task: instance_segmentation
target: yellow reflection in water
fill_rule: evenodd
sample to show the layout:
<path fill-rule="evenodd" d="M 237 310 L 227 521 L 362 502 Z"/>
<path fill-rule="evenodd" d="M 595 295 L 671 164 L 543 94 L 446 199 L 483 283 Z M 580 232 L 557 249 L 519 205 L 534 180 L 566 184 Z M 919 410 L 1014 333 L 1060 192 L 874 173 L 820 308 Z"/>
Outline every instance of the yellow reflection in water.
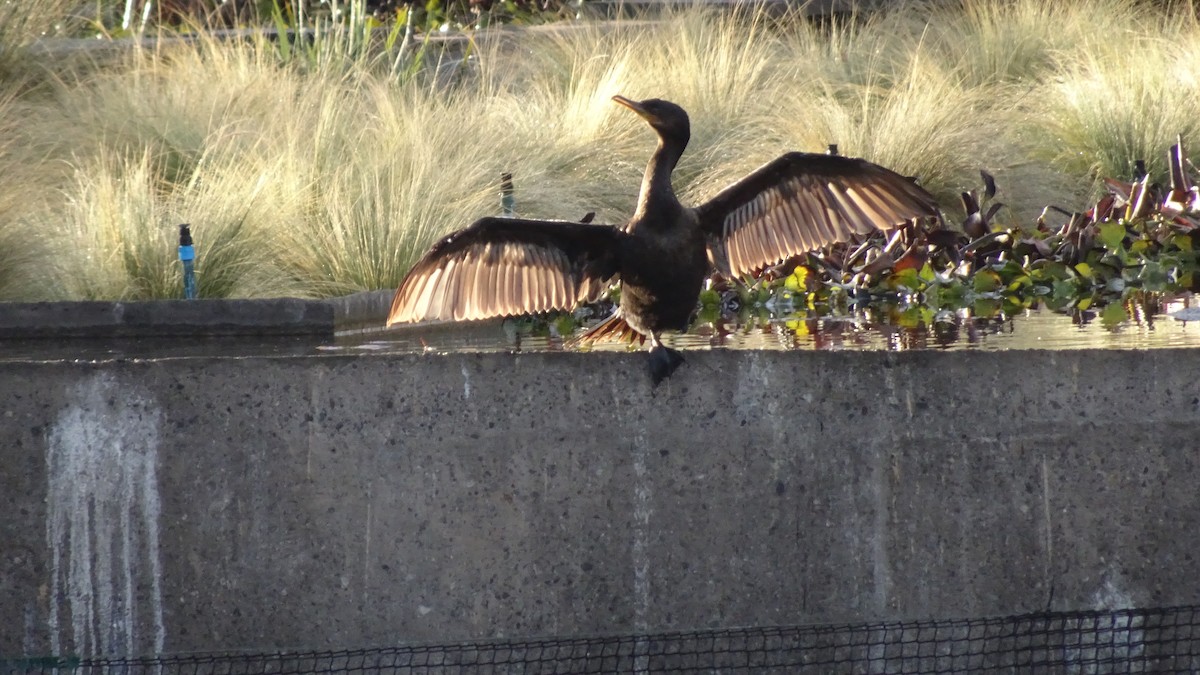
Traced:
<path fill-rule="evenodd" d="M 665 336 L 667 344 L 682 349 L 907 351 L 931 349 L 978 350 L 1152 349 L 1200 347 L 1200 303 L 1193 294 L 1165 299 L 1136 297 L 1106 308 L 1055 312 L 1042 308 L 1007 317 L 990 307 L 936 312 L 923 307 L 888 312 L 868 311 L 841 317 L 794 317 L 753 320 L 745 324 L 726 322 L 697 324 L 687 334 Z M 338 342 L 341 348 L 391 352 L 557 351 L 563 349 L 563 338 L 528 335 L 528 321 L 493 321 L 413 327 L 349 337 Z M 600 344 L 591 348 L 600 351 L 622 351 L 637 348 L 621 344 Z M 993 316 L 983 318 L 974 313 L 982 310 Z"/>

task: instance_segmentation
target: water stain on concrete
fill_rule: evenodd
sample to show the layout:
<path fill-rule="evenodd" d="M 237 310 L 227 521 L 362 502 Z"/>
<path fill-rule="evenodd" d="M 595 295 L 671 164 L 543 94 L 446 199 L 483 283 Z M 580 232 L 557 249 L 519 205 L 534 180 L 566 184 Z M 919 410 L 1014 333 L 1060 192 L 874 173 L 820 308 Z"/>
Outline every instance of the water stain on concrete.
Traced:
<path fill-rule="evenodd" d="M 50 431 L 46 458 L 48 482 L 47 542 L 51 557 L 51 602 L 49 619 L 54 654 L 107 655 L 161 652 L 165 642 L 159 549 L 160 504 L 157 479 L 157 467 L 161 413 L 151 396 L 107 373 L 97 373 L 73 385 Z"/>

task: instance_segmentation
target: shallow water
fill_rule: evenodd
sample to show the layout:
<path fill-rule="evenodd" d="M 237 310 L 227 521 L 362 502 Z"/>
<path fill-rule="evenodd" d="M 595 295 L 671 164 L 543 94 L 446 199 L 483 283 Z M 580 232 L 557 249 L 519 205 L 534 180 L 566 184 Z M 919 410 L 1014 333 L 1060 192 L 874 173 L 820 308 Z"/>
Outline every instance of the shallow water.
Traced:
<path fill-rule="evenodd" d="M 697 324 L 687 334 L 666 336 L 667 343 L 681 349 L 900 351 L 925 349 L 990 351 L 1021 349 L 1069 350 L 1074 349 L 1155 349 L 1200 347 L 1200 296 L 1185 296 L 1148 310 L 1130 303 L 1111 315 L 1102 310 L 1065 314 L 1043 309 L 1026 311 L 1011 318 L 980 318 L 949 311 L 906 322 L 904 316 L 882 317 L 866 312 L 847 316 L 808 318 L 761 318 L 748 323 Z M 333 339 L 306 337 L 83 339 L 0 341 L 0 361 L 54 361 L 85 362 L 206 357 L 311 356 L 326 355 L 560 351 L 566 349 L 563 337 L 546 335 L 547 325 L 521 319 L 453 324 L 407 326 L 390 329 L 375 327 L 343 332 Z M 605 344 L 592 349 L 620 352 L 631 348 L 624 344 Z"/>
<path fill-rule="evenodd" d="M 1064 314 L 1044 309 L 1030 310 L 1010 318 L 975 318 L 966 313 L 940 312 L 927 321 L 907 326 L 866 313 L 840 317 L 759 320 L 747 326 L 731 323 L 695 325 L 687 334 L 666 337 L 668 344 L 683 349 L 712 349 L 904 351 L 918 349 L 979 350 L 1041 349 L 1056 350 L 1101 348 L 1108 349 L 1153 349 L 1200 347 L 1200 297 L 1188 296 L 1162 304 L 1155 313 L 1133 303 L 1106 313 L 1104 309 Z M 392 353 L 511 351 L 533 352 L 564 350 L 564 338 L 531 333 L 529 321 L 496 321 L 450 326 L 408 326 L 388 330 L 372 329 L 341 335 L 334 344 L 320 346 L 320 351 L 347 353 L 363 352 Z M 626 350 L 625 344 L 597 345 L 597 350 Z"/>

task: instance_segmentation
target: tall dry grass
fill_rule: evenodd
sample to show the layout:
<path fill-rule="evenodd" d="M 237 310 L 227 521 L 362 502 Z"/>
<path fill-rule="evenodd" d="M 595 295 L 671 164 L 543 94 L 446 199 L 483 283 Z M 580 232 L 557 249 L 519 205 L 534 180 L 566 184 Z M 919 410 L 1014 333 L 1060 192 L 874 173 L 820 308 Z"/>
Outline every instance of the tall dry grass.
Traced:
<path fill-rule="evenodd" d="M 23 0 L 0 2 L 0 89 L 8 90 L 27 86 L 48 71 L 52 72 L 62 59 L 48 59 L 32 47 L 41 38 L 73 34 L 84 22 L 78 11 L 81 4 L 73 0 Z"/>
<path fill-rule="evenodd" d="M 24 100 L 35 93 L 44 93 L 65 65 L 64 59 L 49 59 L 35 48 L 39 40 L 60 35 L 69 35 L 80 23 L 74 12 L 79 6 L 74 0 L 27 0 L 23 2 L 0 2 L 0 171 L 4 186 L 0 191 L 0 299 L 36 299 L 55 295 L 45 287 L 42 271 L 54 253 L 49 237 L 28 216 L 33 203 L 56 198 L 56 184 L 46 177 L 57 172 L 48 169 L 38 149 L 29 145 L 41 135 L 29 126 L 31 116 L 39 115 L 42 107 L 30 108 Z"/>
<path fill-rule="evenodd" d="M 5 188 L 0 190 L 0 299 L 35 299 L 44 292 L 38 280 L 37 268 L 50 258 L 51 250 L 43 237 L 36 236 L 34 225 L 24 220 L 28 197 L 25 193 L 26 187 L 37 182 L 30 174 L 28 164 L 24 162 L 18 135 L 21 119 L 16 106 L 16 93 L 12 90 L 0 93 L 0 166 L 5 178 Z"/>
<path fill-rule="evenodd" d="M 1175 32 L 1179 25 L 1163 22 L 1155 35 L 1136 35 L 1117 44 L 1106 43 L 1061 61 L 1059 77 L 1043 84 L 1036 93 L 1044 106 L 1038 117 L 1045 121 L 1040 127 L 1038 155 L 1069 173 L 1098 180 L 1105 177 L 1131 177 L 1135 160 L 1144 159 L 1157 181 L 1167 180 L 1166 149 L 1181 136 L 1194 147 L 1200 136 L 1200 57 L 1200 31 L 1193 22 L 1186 31 Z"/>
<path fill-rule="evenodd" d="M 990 107 L 1003 115 L 998 141 L 1007 147 L 998 175 L 1027 221 L 1030 208 L 1050 203 L 1074 207 L 1098 194 L 1101 177 L 1129 177 L 1135 160 L 1145 159 L 1160 179 L 1165 177 L 1164 151 L 1178 136 L 1199 141 L 1200 98 L 1196 96 L 1195 46 L 1200 36 L 1195 2 L 1142 3 L 1129 0 L 1083 0 L 1071 3 L 1041 2 L 1030 0 L 965 0 L 960 10 L 943 8 L 931 14 L 928 33 L 947 67 L 963 75 L 965 85 L 996 98 Z"/>
<path fill-rule="evenodd" d="M 0 97 L 0 168 L 17 198 L 0 197 L 0 298 L 166 298 L 180 295 L 174 247 L 179 222 L 193 224 L 202 296 L 321 296 L 394 286 L 433 239 L 498 210 L 499 174 L 514 173 L 520 215 L 574 219 L 594 210 L 601 222 L 619 222 L 630 214 L 654 134 L 639 119 L 609 101 L 614 94 L 675 99 L 692 113 L 694 139 L 675 176 L 680 195 L 696 202 L 785 150 L 823 151 L 828 143 L 918 177 L 953 211 L 956 192 L 978 186 L 981 167 L 997 175 L 1010 222 L 1020 222 L 1051 201 L 1071 207 L 1096 174 L 1118 173 L 1136 154 L 1155 161 L 1177 134 L 1196 136 L 1196 78 L 1200 32 L 1183 9 L 1152 12 L 1133 0 L 1086 0 L 1080 3 L 966 1 L 955 11 L 917 3 L 896 5 L 886 13 L 824 23 L 694 8 L 659 21 L 583 24 L 570 31 L 531 29 L 516 40 L 478 41 L 465 50 L 365 49 L 358 37 L 329 28 L 316 42 L 287 49 L 268 39 L 228 42 L 203 33 L 193 47 L 134 52 L 117 65 L 68 72 Z"/>
<path fill-rule="evenodd" d="M 986 87 L 1013 85 L 1023 88 L 1055 74 L 1064 57 L 1070 62 L 1074 54 L 1084 54 L 1147 32 L 1146 22 L 1154 20 L 1155 12 L 1149 4 L 1123 0 L 1079 0 L 1072 2 L 1055 2 L 1051 0 L 962 0 L 961 4 L 953 3 L 935 4 L 925 17 L 924 39 L 934 47 L 931 52 L 959 75 L 966 87 Z"/>

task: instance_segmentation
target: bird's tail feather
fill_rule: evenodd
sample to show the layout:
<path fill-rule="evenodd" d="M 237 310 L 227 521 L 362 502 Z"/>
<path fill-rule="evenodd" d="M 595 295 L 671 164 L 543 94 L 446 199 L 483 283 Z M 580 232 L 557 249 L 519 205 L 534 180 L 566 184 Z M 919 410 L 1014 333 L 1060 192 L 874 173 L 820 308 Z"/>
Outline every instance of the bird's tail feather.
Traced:
<path fill-rule="evenodd" d="M 631 343 L 644 344 L 646 337 L 631 327 L 617 311 L 603 321 L 597 324 L 581 335 L 569 341 L 568 346 L 580 346 L 589 345 L 599 342 L 617 341 Z"/>

